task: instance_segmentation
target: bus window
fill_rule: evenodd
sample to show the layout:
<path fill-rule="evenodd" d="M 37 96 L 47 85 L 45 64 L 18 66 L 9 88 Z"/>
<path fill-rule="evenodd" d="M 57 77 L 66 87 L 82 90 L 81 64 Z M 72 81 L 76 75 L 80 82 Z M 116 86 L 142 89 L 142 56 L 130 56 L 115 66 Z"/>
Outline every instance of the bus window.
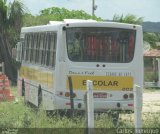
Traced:
<path fill-rule="evenodd" d="M 29 33 L 25 35 L 24 46 L 24 54 L 25 61 L 33 63 L 40 64 L 44 66 L 47 66 L 54 67 L 55 65 L 56 47 L 57 39 L 56 40 L 57 36 L 56 33 L 50 32 L 43 33 L 45 32 L 41 33 Z"/>
<path fill-rule="evenodd" d="M 43 37 L 42 49 L 41 47 L 42 51 L 41 49 L 42 53 L 41 64 L 44 65 L 45 65 L 45 63 L 46 51 L 47 37 L 47 33 L 45 33 Z"/>
<path fill-rule="evenodd" d="M 55 65 L 55 60 L 56 46 L 56 34 L 51 32 L 49 33 L 47 33 L 46 44 L 46 49 L 45 47 L 46 51 L 46 58 L 45 62 L 46 66 L 54 67 Z"/>
<path fill-rule="evenodd" d="M 49 33 L 47 33 L 47 37 L 46 48 L 46 66 L 49 66 L 50 57 L 50 53 L 51 41 L 51 34 Z"/>
<path fill-rule="evenodd" d="M 81 33 L 79 32 L 76 32 L 72 33 L 69 37 L 68 44 L 67 48 L 68 47 L 69 58 L 70 57 L 72 59 L 78 60 L 82 60 L 83 52 L 82 54 L 82 49 L 83 45 L 82 47 Z"/>
<path fill-rule="evenodd" d="M 32 60 L 35 64 L 36 60 L 36 51 L 37 39 L 37 33 L 34 34 L 33 42 L 34 46 L 33 47 L 33 60 Z"/>
<path fill-rule="evenodd" d="M 68 37 L 66 37 L 68 57 L 71 61 L 82 62 L 100 62 L 121 63 L 127 63 L 132 61 L 134 55 L 135 41 L 135 34 L 136 34 L 135 30 L 112 28 L 97 28 L 93 27 L 89 28 L 81 27 L 83 28 L 67 28 L 66 35 Z"/>
<path fill-rule="evenodd" d="M 24 41 L 25 45 L 24 49 L 26 50 L 24 50 L 25 54 L 25 61 L 28 61 L 29 57 L 29 34 L 26 34 L 25 37 L 25 43 Z"/>
<path fill-rule="evenodd" d="M 24 50 L 25 52 L 24 47 L 24 39 L 25 38 L 21 39 L 20 43 L 21 41 L 21 52 L 22 50 L 21 54 L 22 58 L 21 56 L 21 60 L 24 60 Z"/>
<path fill-rule="evenodd" d="M 134 42 L 135 38 L 134 40 L 134 34 L 132 32 L 129 36 L 129 41 L 128 54 L 128 60 L 131 60 L 133 57 L 134 50 L 133 52 L 134 48 Z"/>
<path fill-rule="evenodd" d="M 42 64 L 42 60 L 43 54 L 42 56 L 43 49 L 44 37 L 44 33 L 41 33 L 40 36 L 40 42 L 39 55 L 39 59 L 38 63 L 41 64 Z"/>
<path fill-rule="evenodd" d="M 45 61 L 45 65 L 48 66 L 49 64 L 49 57 L 50 43 L 50 33 L 48 32 L 46 36 L 46 52 Z"/>
<path fill-rule="evenodd" d="M 50 48 L 50 57 L 49 66 L 54 67 L 55 66 L 55 62 L 56 50 L 57 37 L 55 33 L 51 33 L 50 38 L 51 45 Z"/>
<path fill-rule="evenodd" d="M 30 62 L 33 62 L 33 58 L 34 48 L 34 34 L 32 34 L 31 33 L 30 38 L 29 50 L 30 52 Z"/>
<path fill-rule="evenodd" d="M 40 43 L 40 35 L 41 34 L 37 33 L 37 42 L 35 46 L 36 46 L 36 50 L 35 59 L 35 63 L 39 63 L 39 57 Z"/>
<path fill-rule="evenodd" d="M 52 67 L 56 66 L 55 65 L 56 55 L 56 51 L 57 39 L 57 34 L 54 34 L 54 38 L 53 43 L 54 41 L 53 46 L 53 62 Z"/>
<path fill-rule="evenodd" d="M 91 59 L 95 58 L 96 60 L 97 51 L 98 53 L 97 48 L 98 48 L 97 43 L 97 38 L 94 36 L 88 36 L 87 39 L 87 50 L 86 48 L 87 52 L 87 59 Z"/>

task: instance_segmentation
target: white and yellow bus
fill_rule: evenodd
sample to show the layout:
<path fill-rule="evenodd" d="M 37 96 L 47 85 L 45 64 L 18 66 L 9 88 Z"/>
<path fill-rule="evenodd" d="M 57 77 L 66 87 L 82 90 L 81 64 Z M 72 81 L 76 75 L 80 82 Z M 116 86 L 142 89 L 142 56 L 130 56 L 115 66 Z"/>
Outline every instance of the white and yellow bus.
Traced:
<path fill-rule="evenodd" d="M 61 22 L 50 22 L 50 24 L 46 25 L 30 27 L 25 27 L 21 29 L 20 43 L 17 44 L 17 60 L 22 63 L 18 72 L 18 85 L 19 93 L 25 96 L 25 101 L 33 104 L 36 106 L 42 105 L 45 110 L 58 110 L 71 109 L 71 97 L 73 98 L 74 110 L 84 110 L 84 101 L 83 101 L 86 90 L 86 80 L 90 80 L 93 81 L 94 93 L 94 105 L 95 111 L 116 110 L 133 110 L 133 87 L 135 83 L 140 86 L 142 92 L 143 84 L 143 60 L 142 27 L 138 25 L 109 22 L 104 22 L 74 20 L 65 20 Z M 73 95 L 71 95 L 70 88 L 72 88 Z M 71 81 L 69 85 L 69 77 Z"/>

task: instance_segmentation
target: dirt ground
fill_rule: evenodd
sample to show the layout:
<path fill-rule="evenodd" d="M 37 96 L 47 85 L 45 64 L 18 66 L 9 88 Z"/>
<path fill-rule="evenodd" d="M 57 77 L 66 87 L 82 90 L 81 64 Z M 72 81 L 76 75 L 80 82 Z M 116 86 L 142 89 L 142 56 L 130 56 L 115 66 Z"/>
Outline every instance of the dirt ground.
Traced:
<path fill-rule="evenodd" d="M 152 112 L 153 113 L 158 112 L 159 114 L 160 110 L 160 90 L 152 90 L 154 91 L 150 90 L 144 90 L 143 97 L 143 110 L 141 111 L 146 112 Z"/>

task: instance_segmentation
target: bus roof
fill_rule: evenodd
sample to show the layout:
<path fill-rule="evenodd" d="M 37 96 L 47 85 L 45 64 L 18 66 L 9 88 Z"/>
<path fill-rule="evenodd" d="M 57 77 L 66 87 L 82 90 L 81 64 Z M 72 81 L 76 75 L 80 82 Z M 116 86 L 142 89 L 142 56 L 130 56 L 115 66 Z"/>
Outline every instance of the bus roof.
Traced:
<path fill-rule="evenodd" d="M 130 24 L 114 22 L 99 22 L 95 20 L 90 20 L 74 19 L 64 19 L 64 21 L 48 21 L 50 22 L 46 25 L 33 26 L 29 27 L 24 27 L 21 29 L 21 33 L 32 32 L 48 31 L 58 31 L 59 27 L 59 26 L 68 24 L 72 24 L 69 26 L 73 25 L 71 26 L 75 26 L 79 24 L 83 26 L 95 26 L 95 23 L 98 27 L 98 25 L 102 26 L 106 26 L 107 23 L 107 26 L 112 27 L 130 28 L 133 28 L 133 26 L 139 27 L 139 25 Z"/>
<path fill-rule="evenodd" d="M 95 20 L 89 20 L 75 19 L 64 19 L 64 21 L 49 21 L 49 24 L 54 25 L 54 24 L 58 24 L 59 22 L 59 24 L 66 23 L 78 23 L 91 22 L 98 22 Z"/>

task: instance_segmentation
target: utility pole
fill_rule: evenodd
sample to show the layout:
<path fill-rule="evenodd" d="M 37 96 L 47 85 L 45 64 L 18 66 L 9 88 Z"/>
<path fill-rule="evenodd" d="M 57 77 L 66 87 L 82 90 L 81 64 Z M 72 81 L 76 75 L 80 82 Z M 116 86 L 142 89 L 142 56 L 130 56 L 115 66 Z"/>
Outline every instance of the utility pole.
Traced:
<path fill-rule="evenodd" d="M 97 5 L 95 5 L 95 0 L 92 0 L 92 17 L 96 14 L 93 12 L 97 9 Z"/>

